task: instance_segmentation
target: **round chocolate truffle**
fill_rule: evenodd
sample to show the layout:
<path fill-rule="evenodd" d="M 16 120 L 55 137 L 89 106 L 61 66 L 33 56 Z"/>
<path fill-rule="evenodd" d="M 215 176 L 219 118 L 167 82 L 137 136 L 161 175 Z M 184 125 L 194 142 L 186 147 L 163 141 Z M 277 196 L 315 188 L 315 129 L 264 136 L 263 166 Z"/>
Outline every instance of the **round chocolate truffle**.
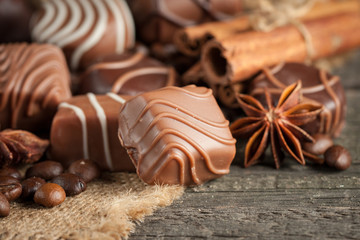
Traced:
<path fill-rule="evenodd" d="M 264 68 L 259 76 L 252 81 L 249 91 L 249 93 L 257 98 L 261 98 L 262 97 L 266 87 L 273 96 L 280 95 L 281 91 L 289 85 L 299 80 L 301 80 L 303 88 L 302 87 L 303 101 L 323 105 L 323 111 L 321 112 L 316 120 L 301 127 L 312 135 L 317 133 L 326 134 L 336 137 L 340 134 L 345 122 L 346 106 L 346 100 L 344 90 L 339 77 L 337 76 L 333 76 L 320 69 L 300 63 L 283 63 L 271 68 Z"/>
<path fill-rule="evenodd" d="M 242 1 L 236 0 L 229 0 L 225 1 L 221 0 L 208 0 L 204 1 L 194 0 L 169 1 L 163 0 L 130 0 L 128 2 L 134 16 L 134 18 L 139 35 L 142 40 L 148 43 L 160 42 L 165 43 L 169 43 L 173 41 L 173 36 L 176 30 L 186 26 L 194 25 L 205 22 L 229 18 L 242 11 L 243 9 L 243 5 Z"/>
<path fill-rule="evenodd" d="M 130 10 L 124 0 L 91 0 L 85 1 L 75 0 L 71 1 L 59 0 L 49 0 L 41 2 L 41 8 L 35 14 L 33 24 L 31 28 L 33 41 L 42 42 L 53 43 L 63 49 L 70 65 L 73 70 L 84 67 L 98 57 L 114 53 L 120 53 L 129 48 L 133 47 L 135 39 L 134 32 L 134 25 Z"/>
<path fill-rule="evenodd" d="M 133 51 L 128 51 L 122 54 L 117 54 L 109 55 L 99 60 L 88 68 L 81 77 L 79 93 L 86 93 L 91 92 L 97 94 L 105 94 L 110 92 L 127 95 L 134 95 L 164 87 L 176 85 L 176 74 L 173 68 L 147 56 L 147 50 L 144 46 L 139 46 Z"/>

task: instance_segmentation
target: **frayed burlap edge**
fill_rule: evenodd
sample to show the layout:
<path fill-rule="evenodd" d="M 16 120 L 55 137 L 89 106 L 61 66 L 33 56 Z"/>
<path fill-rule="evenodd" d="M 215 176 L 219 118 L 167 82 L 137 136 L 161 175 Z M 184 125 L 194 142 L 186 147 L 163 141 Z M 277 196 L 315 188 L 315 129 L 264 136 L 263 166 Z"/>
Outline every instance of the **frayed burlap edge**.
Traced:
<path fill-rule="evenodd" d="M 15 202 L 11 204 L 11 212 L 8 217 L 0 219 L 0 239 L 77 239 L 127 239 L 131 232 L 135 231 L 136 224 L 144 220 L 144 217 L 152 214 L 157 208 L 167 206 L 183 194 L 184 188 L 180 186 L 150 186 L 145 184 L 133 173 L 114 173 L 105 175 L 102 179 L 90 183 L 87 190 L 79 195 L 72 197 L 68 197 L 61 205 L 48 209 L 37 205 L 31 202 Z"/>

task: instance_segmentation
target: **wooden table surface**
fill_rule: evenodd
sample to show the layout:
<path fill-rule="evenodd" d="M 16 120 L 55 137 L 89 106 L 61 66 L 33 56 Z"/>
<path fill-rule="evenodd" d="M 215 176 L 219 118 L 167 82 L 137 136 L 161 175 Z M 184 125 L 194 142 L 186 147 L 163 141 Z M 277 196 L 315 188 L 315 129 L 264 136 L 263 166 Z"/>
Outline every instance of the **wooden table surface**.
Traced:
<path fill-rule="evenodd" d="M 353 160 L 352 166 L 347 171 L 337 171 L 324 166 L 300 165 L 290 158 L 286 158 L 280 170 L 275 170 L 271 164 L 256 165 L 246 169 L 242 168 L 243 153 L 239 151 L 228 175 L 198 187 L 188 188 L 182 197 L 169 207 L 160 209 L 138 226 L 130 239 L 218 239 L 222 238 L 247 239 L 360 239 L 360 82 L 360 50 L 340 69 L 335 70 L 335 74 L 341 75 L 346 91 L 348 106 L 346 127 L 336 142 L 348 148 L 351 153 Z"/>

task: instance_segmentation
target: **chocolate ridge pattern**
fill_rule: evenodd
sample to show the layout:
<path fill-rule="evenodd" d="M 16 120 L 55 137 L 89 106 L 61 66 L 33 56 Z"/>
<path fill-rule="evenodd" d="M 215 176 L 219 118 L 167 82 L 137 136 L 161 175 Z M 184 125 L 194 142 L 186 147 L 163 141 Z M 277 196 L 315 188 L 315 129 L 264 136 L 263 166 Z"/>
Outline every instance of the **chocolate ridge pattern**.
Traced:
<path fill-rule="evenodd" d="M 123 145 L 127 147 L 140 176 L 145 182 L 150 183 L 156 182 L 156 179 L 166 166 L 168 161 L 172 159 L 178 163 L 179 167 L 179 184 L 189 184 L 185 178 L 186 172 L 184 158 L 178 155 L 174 149 L 178 150 L 185 155 L 190 164 L 190 173 L 192 182 L 196 184 L 200 184 L 205 180 L 198 176 L 196 169 L 197 160 L 194 155 L 199 154 L 199 158 L 204 160 L 206 166 L 211 173 L 215 175 L 223 175 L 229 172 L 228 168 L 221 169 L 214 167 L 213 160 L 205 148 L 189 135 L 192 131 L 198 133 L 209 139 L 222 145 L 233 146 L 236 142 L 231 135 L 225 136 L 220 136 L 205 129 L 206 125 L 217 128 L 228 129 L 228 121 L 224 118 L 219 122 L 201 117 L 196 113 L 181 106 L 173 102 L 169 99 L 151 99 L 132 121 L 127 123 L 127 129 L 119 128 L 119 135 Z M 152 122 L 141 129 L 141 137 L 132 136 L 134 129 L 140 125 L 144 116 L 156 106 L 154 105 L 164 105 L 172 109 L 165 112 L 160 112 L 152 113 Z M 182 92 L 194 97 L 205 99 L 212 97 L 212 92 L 209 88 L 205 93 L 197 93 L 184 88 L 169 87 L 158 90 L 159 97 L 162 91 L 173 91 L 175 95 Z M 152 131 L 159 123 L 166 119 L 171 119 L 181 123 L 182 127 L 190 131 L 182 129 L 182 131 L 175 128 L 171 128 L 160 129 L 156 136 L 150 136 Z M 173 142 L 167 143 L 162 149 L 156 148 L 160 141 L 170 135 L 175 136 L 187 143 Z M 151 139 L 151 144 L 143 148 L 139 148 L 136 159 L 131 151 L 133 147 L 140 146 L 142 141 L 150 137 Z M 145 164 L 146 159 L 149 154 L 155 150 L 160 151 L 156 160 L 152 160 L 151 164 Z M 195 154 L 189 147 L 193 148 L 197 153 Z M 133 139 L 130 144 L 127 140 L 131 138 Z M 185 117 L 178 115 L 180 111 Z M 122 109 L 126 108 L 125 104 Z"/>

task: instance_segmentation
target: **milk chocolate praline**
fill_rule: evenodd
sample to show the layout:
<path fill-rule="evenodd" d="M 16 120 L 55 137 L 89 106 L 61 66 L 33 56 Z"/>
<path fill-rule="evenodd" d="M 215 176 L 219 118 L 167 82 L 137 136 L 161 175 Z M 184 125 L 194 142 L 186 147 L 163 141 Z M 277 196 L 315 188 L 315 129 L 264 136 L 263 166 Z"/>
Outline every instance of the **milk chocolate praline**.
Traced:
<path fill-rule="evenodd" d="M 148 184 L 170 184 L 193 185 L 200 184 L 228 173 L 230 165 L 235 155 L 235 141 L 230 132 L 228 124 L 214 98 L 211 89 L 191 85 L 183 88 L 175 87 L 168 87 L 139 95 L 127 101 L 121 109 L 119 117 L 119 139 L 127 150 L 137 170 L 139 177 Z"/>
<path fill-rule="evenodd" d="M 115 94 L 101 95 L 90 94 L 76 96 L 60 104 L 58 111 L 55 116 L 52 125 L 50 135 L 50 148 L 49 155 L 55 160 L 61 162 L 66 169 L 72 163 L 80 159 L 89 159 L 97 164 L 102 171 L 135 171 L 134 167 L 125 150 L 121 145 L 117 137 L 118 125 L 118 114 L 119 110 L 125 101 L 131 97 L 127 96 L 120 96 Z"/>
<path fill-rule="evenodd" d="M 317 133 L 326 134 L 336 137 L 340 134 L 345 122 L 346 106 L 346 100 L 344 90 L 339 77 L 337 76 L 333 76 L 323 70 L 310 66 L 305 65 L 301 63 L 283 63 L 271 68 L 264 68 L 261 72 L 259 76 L 252 81 L 249 91 L 250 94 L 264 101 L 264 89 L 266 88 L 275 96 L 281 92 L 285 87 L 299 80 L 301 80 L 303 86 L 302 90 L 304 102 L 310 102 L 323 105 L 324 109 L 316 120 L 301 127 L 312 135 Z"/>
<path fill-rule="evenodd" d="M 80 81 L 80 88 L 79 93 L 86 93 L 91 92 L 97 94 L 105 94 L 109 92 L 113 92 L 118 94 L 135 95 L 167 86 L 177 85 L 176 74 L 175 70 L 171 66 L 167 66 L 159 61 L 148 56 L 148 51 L 144 46 L 140 45 L 133 50 L 120 54 L 111 54 L 97 60 L 82 75 Z"/>
<path fill-rule="evenodd" d="M 48 131 L 53 117 L 55 113 L 59 103 L 71 97 L 69 73 L 64 56 L 61 50 L 55 46 L 47 44 L 4 44 L 0 45 L 0 53 L 1 57 L 0 66 L 0 129 L 10 128 L 15 129 L 20 129 L 32 131 Z"/>
<path fill-rule="evenodd" d="M 31 28 L 32 39 L 37 42 L 54 44 L 62 48 L 68 60 L 68 62 L 72 70 L 82 69 L 97 58 L 109 54 L 116 53 L 120 53 L 134 46 L 135 40 L 135 29 L 131 13 L 125 0 L 107 0 L 85 1 L 47 0 L 41 2 L 41 7 L 34 15 Z"/>

